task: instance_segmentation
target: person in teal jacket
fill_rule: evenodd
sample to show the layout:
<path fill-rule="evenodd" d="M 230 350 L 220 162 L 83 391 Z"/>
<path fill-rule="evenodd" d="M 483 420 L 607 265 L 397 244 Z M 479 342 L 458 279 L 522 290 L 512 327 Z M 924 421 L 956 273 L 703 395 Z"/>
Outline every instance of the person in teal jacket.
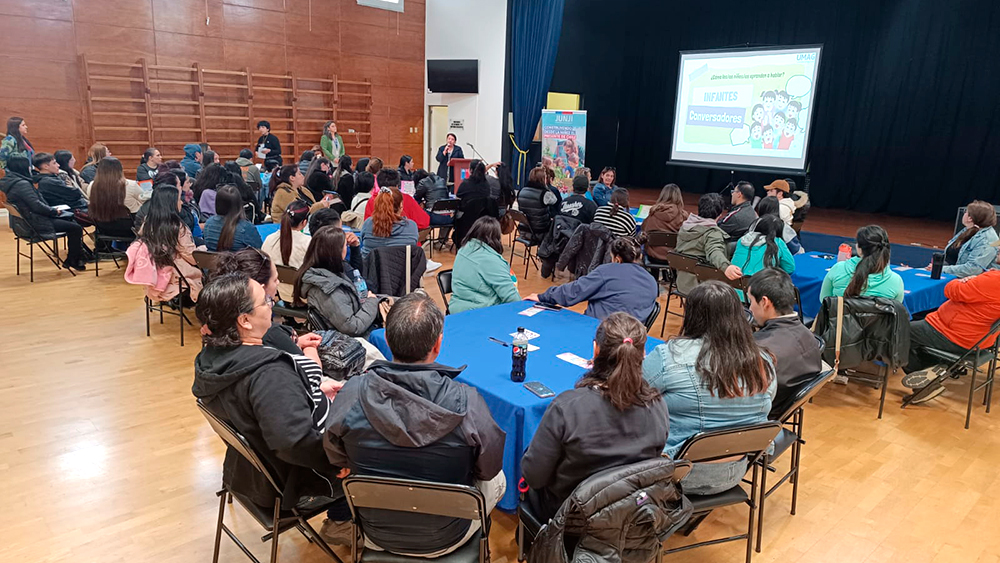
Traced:
<path fill-rule="evenodd" d="M 831 267 L 824 279 L 820 294 L 821 301 L 830 296 L 865 297 L 885 297 L 902 303 L 905 295 L 903 280 L 899 274 L 889 268 L 890 252 L 890 243 L 886 232 L 881 226 L 870 225 L 858 229 L 856 236 L 858 256 L 838 263 Z"/>
<path fill-rule="evenodd" d="M 751 276 L 760 271 L 767 268 L 774 268 L 782 270 L 789 274 L 793 273 L 795 269 L 795 263 L 792 255 L 782 237 L 784 225 L 780 217 L 773 215 L 767 215 L 760 218 L 752 230 L 741 237 L 738 242 L 731 262 L 742 270 L 744 276 Z"/>
<path fill-rule="evenodd" d="M 498 220 L 489 216 L 483 216 L 474 223 L 456 257 L 453 268 L 452 288 L 453 292 L 449 305 L 449 313 L 457 313 L 521 300 L 507 261 L 502 256 L 501 228 Z"/>

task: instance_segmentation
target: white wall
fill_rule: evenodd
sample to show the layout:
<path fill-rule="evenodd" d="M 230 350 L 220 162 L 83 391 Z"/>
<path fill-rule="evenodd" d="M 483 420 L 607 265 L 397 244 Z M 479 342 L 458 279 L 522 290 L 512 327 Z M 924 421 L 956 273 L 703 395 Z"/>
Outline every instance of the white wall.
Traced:
<path fill-rule="evenodd" d="M 479 94 L 425 94 L 425 123 L 430 123 L 426 105 L 447 105 L 449 121 L 464 120 L 464 129 L 455 131 L 466 158 L 477 158 L 466 143 L 471 142 L 488 162 L 500 161 L 505 122 L 503 111 L 507 0 L 427 0 L 426 12 L 425 59 L 479 59 Z M 428 127 L 424 129 L 425 154 L 428 152 Z M 433 170 L 436 164 L 433 160 L 427 163 L 427 170 Z"/>

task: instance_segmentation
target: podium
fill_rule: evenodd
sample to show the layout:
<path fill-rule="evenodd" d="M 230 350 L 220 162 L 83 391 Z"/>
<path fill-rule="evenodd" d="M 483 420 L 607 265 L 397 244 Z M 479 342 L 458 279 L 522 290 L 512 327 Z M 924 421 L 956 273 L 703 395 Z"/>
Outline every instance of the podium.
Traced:
<path fill-rule="evenodd" d="M 454 193 L 457 193 L 459 187 L 464 180 L 468 178 L 470 166 L 472 159 L 460 158 L 453 158 L 448 161 L 448 166 L 452 167 L 453 173 Z"/>

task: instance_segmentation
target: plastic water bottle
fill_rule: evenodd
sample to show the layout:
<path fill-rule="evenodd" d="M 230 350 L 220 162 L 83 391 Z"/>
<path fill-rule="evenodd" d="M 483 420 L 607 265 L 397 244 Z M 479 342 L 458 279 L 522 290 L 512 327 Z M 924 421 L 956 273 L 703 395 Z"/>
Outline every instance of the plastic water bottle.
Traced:
<path fill-rule="evenodd" d="M 368 293 L 369 293 L 366 281 L 356 269 L 354 272 L 354 284 L 359 295 L 362 300 L 368 297 Z"/>
<path fill-rule="evenodd" d="M 839 248 L 837 259 L 838 262 L 844 261 L 850 259 L 852 255 L 852 249 L 850 245 L 846 243 L 842 243 Z"/>
<path fill-rule="evenodd" d="M 512 358 L 511 381 L 520 383 L 524 381 L 526 376 L 526 365 L 528 353 L 528 338 L 524 331 L 524 327 L 518 327 L 517 332 L 513 337 L 512 348 Z"/>

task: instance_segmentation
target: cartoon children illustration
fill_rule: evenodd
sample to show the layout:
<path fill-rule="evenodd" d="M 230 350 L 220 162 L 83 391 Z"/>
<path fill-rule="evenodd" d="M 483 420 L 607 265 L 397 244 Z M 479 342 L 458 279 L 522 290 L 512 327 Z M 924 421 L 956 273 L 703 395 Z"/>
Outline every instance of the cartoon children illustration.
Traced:
<path fill-rule="evenodd" d="M 566 176 L 572 178 L 574 175 L 575 171 L 579 166 L 580 164 L 578 155 L 574 153 L 567 155 L 567 164 L 565 168 Z"/>
<path fill-rule="evenodd" d="M 767 124 L 764 122 L 765 112 L 763 104 L 757 104 L 752 107 L 751 113 L 751 122 L 755 122 L 763 124 Z"/>
<path fill-rule="evenodd" d="M 794 139 L 797 128 L 797 123 L 796 119 L 792 118 L 787 120 L 784 128 L 781 133 L 780 139 L 778 141 L 778 149 L 784 150 L 788 150 Z"/>
<path fill-rule="evenodd" d="M 784 112 L 789 102 L 790 98 L 789 94 L 784 90 L 777 92 L 776 97 L 775 110 L 777 111 Z"/>
<path fill-rule="evenodd" d="M 779 137 L 784 127 L 787 120 L 785 114 L 781 112 L 776 112 L 773 116 L 770 123 L 774 129 L 775 135 Z"/>
<path fill-rule="evenodd" d="M 765 118 L 762 122 L 764 124 L 771 124 L 771 118 L 775 112 L 774 107 L 776 96 L 776 91 L 766 91 L 761 94 L 765 116 Z"/>
<path fill-rule="evenodd" d="M 797 120 L 802 107 L 801 102 L 793 100 L 788 103 L 785 113 L 788 119 L 793 119 Z"/>
<path fill-rule="evenodd" d="M 764 126 L 762 132 L 762 139 L 763 141 L 762 148 L 767 149 L 773 149 L 774 133 L 774 129 L 770 126 Z"/>
<path fill-rule="evenodd" d="M 762 134 L 763 128 L 762 124 L 758 122 L 754 122 L 751 126 L 750 131 L 750 144 L 752 149 L 759 149 L 763 148 L 762 139 Z"/>

